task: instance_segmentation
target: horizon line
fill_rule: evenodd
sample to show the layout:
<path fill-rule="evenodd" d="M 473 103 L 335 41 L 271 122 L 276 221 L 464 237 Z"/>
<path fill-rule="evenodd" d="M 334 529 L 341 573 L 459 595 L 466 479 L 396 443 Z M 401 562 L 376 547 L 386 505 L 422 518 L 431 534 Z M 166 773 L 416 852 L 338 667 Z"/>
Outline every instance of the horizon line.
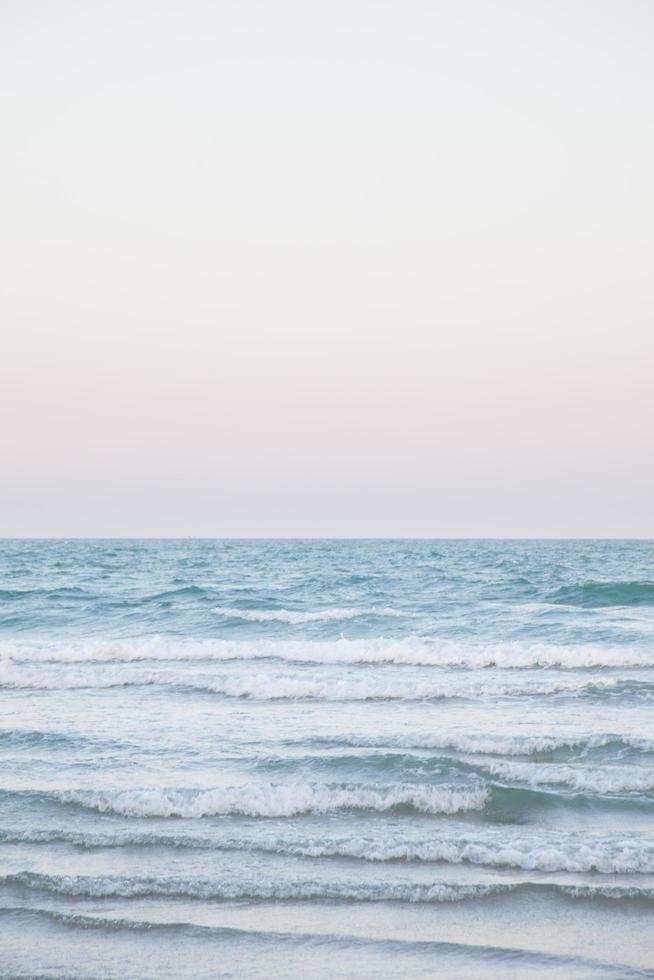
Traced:
<path fill-rule="evenodd" d="M 588 535 L 577 536 L 565 535 L 455 535 L 449 536 L 395 535 L 363 535 L 359 536 L 343 535 L 149 535 L 0 535 L 0 541 L 363 541 L 540 541 L 619 541 L 654 542 L 654 536 Z"/>

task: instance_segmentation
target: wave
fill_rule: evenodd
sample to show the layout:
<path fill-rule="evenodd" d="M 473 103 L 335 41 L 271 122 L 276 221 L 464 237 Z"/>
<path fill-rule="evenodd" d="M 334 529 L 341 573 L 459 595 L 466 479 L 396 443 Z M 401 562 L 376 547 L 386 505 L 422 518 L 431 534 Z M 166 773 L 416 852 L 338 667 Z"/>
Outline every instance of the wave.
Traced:
<path fill-rule="evenodd" d="M 52 672 L 48 674 L 38 667 L 18 666 L 6 661 L 0 664 L 0 689 L 17 690 L 66 690 L 142 686 L 172 683 L 167 681 L 165 675 L 159 672 L 146 672 L 130 677 L 111 669 L 86 667 L 82 670 L 77 669 Z"/>
<path fill-rule="evenodd" d="M 505 781 L 526 783 L 531 786 L 565 786 L 583 794 L 602 795 L 616 795 L 634 793 L 647 794 L 654 790 L 654 769 L 627 765 L 577 766 L 557 764 L 543 764 L 496 761 L 484 767 L 491 776 Z"/>
<path fill-rule="evenodd" d="M 412 613 L 404 613 L 388 607 L 375 607 L 365 608 L 349 607 L 341 608 L 337 607 L 314 611 L 297 611 L 282 609 L 277 610 L 255 609 L 250 610 L 227 607 L 214 607 L 213 612 L 222 617 L 240 619 L 245 621 L 262 623 L 267 622 L 278 622 L 296 625 L 318 622 L 337 621 L 365 617 L 411 617 Z"/>
<path fill-rule="evenodd" d="M 269 700 L 295 699 L 329 701 L 412 701 L 540 696 L 563 694 L 582 694 L 595 695 L 603 693 L 654 696 L 654 682 L 602 678 L 569 680 L 544 678 L 522 679 L 518 682 L 506 683 L 490 678 L 484 682 L 447 676 L 440 681 L 409 682 L 388 681 L 342 679 L 297 678 L 293 676 L 271 677 L 267 675 L 254 675 L 246 678 L 230 678 L 187 683 L 182 677 L 173 683 L 229 697 Z"/>
<path fill-rule="evenodd" d="M 589 581 L 567 586 L 563 586 L 549 596 L 549 601 L 555 604 L 578 606 L 586 608 L 598 608 L 610 606 L 633 606 L 654 605 L 654 582 L 644 581 Z"/>
<path fill-rule="evenodd" d="M 139 598 L 139 602 L 164 601 L 181 598 L 190 598 L 211 599 L 214 595 L 213 591 L 196 585 L 186 585 L 178 588 L 143 596 Z"/>
<path fill-rule="evenodd" d="M 340 638 L 332 641 L 272 640 L 239 641 L 212 639 L 188 641 L 172 637 L 154 636 L 149 638 L 126 640 L 90 639 L 60 643 L 25 644 L 7 641 L 0 646 L 0 656 L 19 662 L 26 661 L 64 663 L 163 661 L 247 661 L 260 659 L 323 664 L 402 664 L 418 666 L 481 668 L 495 667 L 509 669 L 548 667 L 574 670 L 605 667 L 654 667 L 654 647 L 605 647 L 600 644 L 583 644 L 572 646 L 516 642 L 480 644 L 443 640 L 430 640 L 414 636 L 403 638 L 352 639 Z"/>
<path fill-rule="evenodd" d="M 216 881 L 212 879 L 167 877 L 77 876 L 49 875 L 29 872 L 0 876 L 0 886 L 21 886 L 32 890 L 49 892 L 61 895 L 85 897 L 145 897 L 159 895 L 207 899 L 242 900 L 297 900 L 435 902 L 457 901 L 513 891 L 516 886 L 499 884 L 457 885 L 446 883 L 436 883 L 429 885 L 394 883 L 379 885 L 355 882 L 305 881 L 264 881 L 260 878 L 248 881 Z"/>
<path fill-rule="evenodd" d="M 353 769 L 387 777 L 394 772 L 403 777 L 431 777 L 437 775 L 490 778 L 494 783 L 524 785 L 531 787 L 563 787 L 585 795 L 604 796 L 631 794 L 648 794 L 654 790 L 654 767 L 611 763 L 590 766 L 586 761 L 565 764 L 537 762 L 486 761 L 478 756 L 471 759 L 447 757 L 428 757 L 400 752 L 366 755 L 327 755 L 290 757 L 261 757 L 256 764 L 263 769 L 289 770 L 313 768 L 320 770 L 336 770 L 342 774 Z"/>
<path fill-rule="evenodd" d="M 394 836 L 385 829 L 382 837 L 369 832 L 366 836 L 275 839 L 232 837 L 216 838 L 160 832 L 118 831 L 113 833 L 54 830 L 0 830 L 0 842 L 36 845 L 65 844 L 84 849 L 115 849 L 127 847 L 189 849 L 193 850 L 258 852 L 314 859 L 348 859 L 376 863 L 434 863 L 524 870 L 548 873 L 561 872 L 607 874 L 654 874 L 654 839 L 640 835 L 595 837 L 591 835 L 542 830 L 530 833 L 512 826 L 509 830 L 478 829 L 473 835 L 467 826 L 449 834 L 432 834 L 428 839 L 410 840 L 405 834 Z"/>
<path fill-rule="evenodd" d="M 98 597 L 80 587 L 58 587 L 53 589 L 35 588 L 37 589 L 0 589 L 0 601 L 18 601 L 27 600 L 35 598 L 58 599 L 93 599 Z"/>
<path fill-rule="evenodd" d="M 176 817 L 190 819 L 213 816 L 291 817 L 310 814 L 322 814 L 341 810 L 378 812 L 406 810 L 429 814 L 453 814 L 466 811 L 483 809 L 489 797 L 489 790 L 481 785 L 475 787 L 411 785 L 370 786 L 357 784 L 326 785 L 322 784 L 299 783 L 295 784 L 250 784 L 206 790 L 147 789 L 137 790 L 82 790 L 52 791 L 50 795 L 63 803 L 71 803 L 90 809 L 133 817 Z"/>
<path fill-rule="evenodd" d="M 468 699 L 558 695 L 595 696 L 607 693 L 614 696 L 631 695 L 654 698 L 654 681 L 588 675 L 575 677 L 521 677 L 508 681 L 492 674 L 476 677 L 460 673 L 442 674 L 435 679 L 423 680 L 368 676 L 340 678 L 313 676 L 254 674 L 244 677 L 214 677 L 190 674 L 186 671 L 154 670 L 127 673 L 110 665 L 85 664 L 81 667 L 46 671 L 41 667 L 7 661 L 0 665 L 0 689 L 62 690 L 154 686 L 177 688 L 234 698 L 249 698 L 260 700 L 372 701 Z"/>
<path fill-rule="evenodd" d="M 641 969 L 575 954 L 558 954 L 534 950 L 518 946 L 504 946 L 482 943 L 452 942 L 430 939 L 395 938 L 362 936 L 349 933 L 347 937 L 347 948 L 379 950 L 387 957 L 391 954 L 420 953 L 429 957 L 433 965 L 435 955 L 447 971 L 448 958 L 452 957 L 460 972 L 463 957 L 465 964 L 464 972 L 467 977 L 473 964 L 485 976 L 488 969 L 497 976 L 497 966 L 505 961 L 513 976 L 519 963 L 522 970 L 529 968 L 529 976 L 554 968 L 557 976 L 562 976 L 561 970 L 566 969 L 566 976 L 596 980 L 600 977 L 614 977 L 618 980 L 642 980 L 645 975 Z M 97 912 L 93 914 L 44 908 L 29 908 L 11 906 L 0 909 L 11 914 L 13 918 L 38 919 L 72 928 L 101 930 L 111 933 L 124 931 L 154 934 L 158 942 L 166 936 L 178 936 L 197 941 L 218 940 L 222 949 L 226 940 L 251 941 L 273 945 L 278 951 L 280 944 L 287 944 L 296 951 L 299 942 L 306 948 L 315 945 L 324 955 L 325 944 L 335 944 L 341 950 L 345 936 L 320 930 L 316 932 L 293 930 L 289 932 L 190 922 L 184 919 L 170 921 L 147 918 L 129 918 Z M 12 973 L 15 980 L 35 980 L 34 974 Z M 75 980 L 72 974 L 58 974 L 62 980 Z"/>
<path fill-rule="evenodd" d="M 432 958 L 437 954 L 440 962 L 445 957 L 453 957 L 460 963 L 461 957 L 465 957 L 469 969 L 471 961 L 496 965 L 504 959 L 514 972 L 517 963 L 530 964 L 541 972 L 551 966 L 566 969 L 569 976 L 593 978 L 614 976 L 620 980 L 643 980 L 643 970 L 579 955 L 563 955 L 517 947 L 426 939 L 421 940 L 378 938 L 348 934 L 347 939 L 348 948 L 361 948 L 382 949 L 386 957 L 391 953 L 420 952 Z M 148 933 L 160 937 L 176 934 L 188 938 L 205 940 L 215 938 L 222 944 L 228 939 L 247 940 L 273 944 L 277 948 L 280 943 L 287 943 L 296 949 L 299 941 L 304 945 L 316 944 L 322 952 L 326 943 L 335 943 L 342 948 L 343 935 L 324 932 L 266 930 L 211 924 L 199 924 L 183 920 L 165 921 L 148 918 L 136 919 L 98 913 L 93 914 L 44 908 L 29 908 L 10 906 L 0 910 L 11 913 L 12 917 L 31 920 L 37 917 L 51 923 L 62 923 L 68 928 L 103 930 L 112 933 L 123 931 Z M 34 975 L 12 974 L 18 980 L 35 980 Z M 62 980 L 73 980 L 72 975 L 61 975 Z"/>
<path fill-rule="evenodd" d="M 39 730 L 7 729 L 0 731 L 0 745 L 18 747 L 25 746 L 29 747 L 34 746 L 71 748 L 90 746 L 115 746 L 117 742 L 98 739 L 91 736 L 77 736 L 53 731 Z"/>
<path fill-rule="evenodd" d="M 327 782 L 292 781 L 283 783 L 261 782 L 211 789 L 167 788 L 119 789 L 34 789 L 18 787 L 0 788 L 0 797 L 29 799 L 35 803 L 69 805 L 125 817 L 198 819 L 205 817 L 227 817 L 282 818 L 356 812 L 414 815 L 452 815 L 483 810 L 491 820 L 521 822 L 534 819 L 543 808 L 596 809 L 599 796 L 603 808 L 651 811 L 652 798 L 641 789 L 619 790 L 614 787 L 608 791 L 590 783 L 584 789 L 568 784 L 544 783 L 516 779 L 513 784 L 491 777 L 488 767 L 468 765 L 466 769 L 467 782 L 394 782 L 378 783 L 337 781 Z M 454 767 L 446 773 L 449 780 L 459 774 Z"/>
<path fill-rule="evenodd" d="M 464 836 L 439 838 L 435 837 L 425 841 L 408 841 L 406 837 L 380 840 L 362 837 L 331 841 L 323 839 L 281 844 L 268 848 L 275 852 L 310 858 L 350 858 L 372 862 L 385 862 L 468 864 L 476 866 L 509 868 L 547 872 L 606 873 L 654 873 L 654 841 L 646 843 L 628 838 L 593 840 L 575 840 L 566 835 L 547 834 L 540 836 L 520 835 L 513 828 L 510 839 L 471 839 Z"/>
<path fill-rule="evenodd" d="M 504 882 L 460 884 L 437 882 L 430 884 L 397 882 L 363 883 L 358 881 L 290 880 L 263 881 L 261 877 L 249 880 L 230 879 L 225 881 L 199 877 L 183 878 L 171 876 L 141 877 L 106 876 L 52 875 L 26 871 L 0 876 L 0 887 L 17 887 L 58 895 L 94 898 L 117 897 L 125 898 L 158 896 L 183 897 L 208 900 L 296 901 L 391 902 L 433 904 L 472 900 L 523 892 L 549 892 L 574 898 L 636 899 L 650 903 L 654 900 L 654 889 L 646 886 L 586 885 L 573 886 L 550 882 Z"/>
<path fill-rule="evenodd" d="M 442 735 L 434 734 L 383 736 L 367 736 L 352 734 L 316 737 L 308 741 L 288 739 L 282 743 L 287 746 L 373 748 L 389 749 L 448 750 L 469 754 L 508 756 L 543 755 L 562 749 L 585 752 L 595 749 L 610 748 L 616 751 L 630 749 L 645 753 L 654 752 L 654 739 L 608 733 L 588 735 L 530 735 L 470 734 L 458 733 Z"/>
<path fill-rule="evenodd" d="M 513 832 L 510 840 L 493 841 L 458 838 L 431 838 L 427 841 L 415 842 L 401 838 L 376 841 L 363 837 L 333 841 L 317 840 L 274 847 L 275 852 L 310 858 L 350 858 L 373 862 L 430 862 L 553 872 L 559 871 L 583 873 L 593 872 L 606 874 L 654 872 L 654 843 L 646 844 L 627 839 L 596 841 L 572 841 L 565 839 L 523 837 Z"/>

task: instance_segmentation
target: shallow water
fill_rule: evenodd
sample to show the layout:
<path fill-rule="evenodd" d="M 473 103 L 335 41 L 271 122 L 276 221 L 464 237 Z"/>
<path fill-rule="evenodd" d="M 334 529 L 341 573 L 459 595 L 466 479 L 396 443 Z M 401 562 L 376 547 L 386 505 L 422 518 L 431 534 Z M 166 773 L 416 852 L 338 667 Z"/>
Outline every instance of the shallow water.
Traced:
<path fill-rule="evenodd" d="M 401 541 L 8 541 L 0 542 L 0 973 L 4 976 L 139 977 L 654 977 L 654 546 L 651 542 Z"/>

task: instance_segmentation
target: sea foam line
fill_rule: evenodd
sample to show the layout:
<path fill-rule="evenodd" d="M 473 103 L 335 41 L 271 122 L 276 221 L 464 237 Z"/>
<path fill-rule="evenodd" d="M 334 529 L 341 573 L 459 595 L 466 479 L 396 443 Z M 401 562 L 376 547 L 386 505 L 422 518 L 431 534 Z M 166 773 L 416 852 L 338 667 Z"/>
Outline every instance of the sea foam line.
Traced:
<path fill-rule="evenodd" d="M 451 774 L 455 771 L 467 778 L 471 775 L 492 781 L 494 785 L 504 785 L 536 787 L 564 787 L 585 795 L 614 796 L 629 794 L 649 794 L 654 788 L 654 766 L 607 762 L 592 764 L 585 760 L 576 760 L 567 763 L 521 762 L 493 759 L 489 760 L 480 755 L 465 758 L 455 757 L 428 757 L 423 754 L 412 754 L 401 751 L 390 753 L 335 755 L 308 755 L 296 757 L 262 757 L 257 764 L 262 768 L 290 769 L 314 767 L 318 769 L 343 770 L 356 766 L 382 774 L 392 769 L 402 776 L 419 774 L 430 777 L 446 769 Z"/>
<path fill-rule="evenodd" d="M 194 850 L 259 852 L 315 859 L 345 858 L 375 863 L 443 863 L 549 872 L 616 874 L 654 874 L 654 838 L 643 835 L 594 836 L 543 830 L 531 834 L 513 827 L 508 831 L 479 830 L 472 835 L 469 827 L 457 829 L 449 834 L 432 835 L 427 839 L 408 840 L 406 835 L 394 836 L 385 829 L 383 835 L 372 831 L 363 836 L 277 838 L 270 840 L 260 837 L 213 837 L 161 832 L 117 831 L 113 833 L 58 830 L 0 830 L 0 842 L 38 845 L 69 844 L 77 848 L 96 849 L 133 847 L 187 849 Z"/>
<path fill-rule="evenodd" d="M 627 749 L 641 754 L 654 753 L 654 739 L 633 735 L 611 733 L 544 735 L 509 735 L 491 732 L 470 734 L 466 732 L 441 734 L 422 733 L 417 734 L 374 736 L 352 733 L 333 736 L 316 736 L 310 739 L 285 739 L 280 742 L 282 746 L 314 750 L 324 748 L 382 749 L 387 751 L 406 750 L 427 751 L 432 750 L 447 751 L 469 755 L 476 755 L 517 757 L 549 754 L 561 750 L 584 753 L 595 749 L 609 748 L 616 752 Z M 89 747 L 106 748 L 119 748 L 130 744 L 116 739 L 101 739 L 89 734 L 66 734 L 56 730 L 0 729 L 0 744 L 14 747 L 65 748 Z"/>
<path fill-rule="evenodd" d="M 50 795 L 64 803 L 73 803 L 90 809 L 137 817 L 162 817 L 197 818 L 210 816 L 237 815 L 260 817 L 290 817 L 313 813 L 319 814 L 343 810 L 362 810 L 383 812 L 406 806 L 427 814 L 452 814 L 465 811 L 483 809 L 489 798 L 489 791 L 484 785 L 475 787 L 411 785 L 366 786 L 357 784 L 332 785 L 301 783 L 280 785 L 259 783 L 205 790 L 146 789 L 120 790 L 79 790 L 55 791 Z"/>
<path fill-rule="evenodd" d="M 598 645 L 559 646 L 541 643 L 518 643 L 476 644 L 445 640 L 431 640 L 418 637 L 353 639 L 340 638 L 329 641 L 283 640 L 181 640 L 171 637 L 155 636 L 147 639 L 117 640 L 91 638 L 81 641 L 34 644 L 7 642 L 0 645 L 0 657 L 21 661 L 63 663 L 159 661 L 175 660 L 188 661 L 216 661 L 273 659 L 282 661 L 324 664 L 403 664 L 419 666 L 485 668 L 517 668 L 553 667 L 564 669 L 581 669 L 601 667 L 654 667 L 654 649 L 634 647 L 606 647 Z"/>
<path fill-rule="evenodd" d="M 261 878 L 241 880 L 230 879 L 222 881 L 210 878 L 165 876 L 140 877 L 112 876 L 52 875 L 24 871 L 0 877 L 0 886 L 15 886 L 62 895 L 92 897 L 116 897 L 179 896 L 204 899 L 299 900 L 363 901 L 368 902 L 392 901 L 409 902 L 450 902 L 515 891 L 515 884 L 481 884 L 462 885 L 438 882 L 429 885 L 396 883 L 372 884 L 355 881 L 285 880 L 266 881 Z"/>
<path fill-rule="evenodd" d="M 281 744 L 297 747 L 339 747 L 388 749 L 447 750 L 469 754 L 508 756 L 520 756 L 551 753 L 560 749 L 583 751 L 611 747 L 616 749 L 627 748 L 643 753 L 654 752 L 654 740 L 638 736 L 612 733 L 544 735 L 508 735 L 492 733 L 450 733 L 446 734 L 422 733 L 418 735 L 370 736 L 346 733 L 338 736 L 322 736 L 306 741 L 289 739 Z"/>
<path fill-rule="evenodd" d="M 294 625 L 307 624 L 317 622 L 338 621 L 366 617 L 385 617 L 408 618 L 413 617 L 413 613 L 399 611 L 389 607 L 371 607 L 367 608 L 355 607 L 335 607 L 312 611 L 298 611 L 283 609 L 274 610 L 260 609 L 242 609 L 231 607 L 214 607 L 213 612 L 222 617 L 240 619 L 244 621 L 263 623 L 268 622 L 279 622 Z"/>
<path fill-rule="evenodd" d="M 654 790 L 654 768 L 644 766 L 605 764 L 596 766 L 542 763 L 522 763 L 503 761 L 495 761 L 484 767 L 491 776 L 509 782 L 522 782 L 532 786 L 565 786 L 581 793 L 601 795 L 618 795 L 628 793 L 648 793 Z"/>
<path fill-rule="evenodd" d="M 620 886 L 608 885 L 570 886 L 554 882 L 505 882 L 458 884 L 435 882 L 430 884 L 394 882 L 370 883 L 353 880 L 340 881 L 303 879 L 266 881 L 261 878 L 220 880 L 198 877 L 153 876 L 148 877 L 53 875 L 25 871 L 0 877 L 0 887 L 20 887 L 35 891 L 78 897 L 133 897 L 164 896 L 224 900 L 339 901 L 423 903 L 427 904 L 471 900 L 526 891 L 544 891 L 576 898 L 637 899 L 650 902 L 654 899 L 654 889 L 646 886 Z"/>
<path fill-rule="evenodd" d="M 363 675 L 336 678 L 318 673 L 312 675 L 255 673 L 244 676 L 215 676 L 190 672 L 185 668 L 174 670 L 151 669 L 129 672 L 110 664 L 48 665 L 47 670 L 38 665 L 6 661 L 0 665 L 0 689 L 55 690 L 153 686 L 182 688 L 192 691 L 235 698 L 250 698 L 258 700 L 278 700 L 291 699 L 333 701 L 405 700 L 414 701 L 459 698 L 469 699 L 567 694 L 576 695 L 609 693 L 614 695 L 631 694 L 654 698 L 654 678 L 650 681 L 620 677 L 598 677 L 590 675 L 558 677 L 545 675 L 540 677 L 513 675 L 509 681 L 498 674 L 442 673 L 431 679 Z"/>
<path fill-rule="evenodd" d="M 603 874 L 654 873 L 654 841 L 646 842 L 624 838 L 597 840 L 573 840 L 564 835 L 536 836 L 512 834 L 510 839 L 431 838 L 424 841 L 412 841 L 402 838 L 376 840 L 365 837 L 344 838 L 331 841 L 322 839 L 280 843 L 269 848 L 275 852 L 310 858 L 352 858 L 370 862 L 386 862 L 468 864 L 476 866 L 511 868 L 549 872 L 560 871 L 582 873 L 594 872 Z"/>

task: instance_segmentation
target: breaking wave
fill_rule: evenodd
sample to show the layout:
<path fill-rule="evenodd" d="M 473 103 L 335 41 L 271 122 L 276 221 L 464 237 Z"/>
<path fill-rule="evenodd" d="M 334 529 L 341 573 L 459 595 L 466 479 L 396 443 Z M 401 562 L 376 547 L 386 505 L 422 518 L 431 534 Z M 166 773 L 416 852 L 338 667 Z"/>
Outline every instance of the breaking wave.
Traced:
<path fill-rule="evenodd" d="M 531 786 L 564 786 L 580 793 L 598 795 L 615 795 L 635 793 L 647 794 L 654 790 L 654 769 L 630 765 L 575 766 L 569 765 L 522 763 L 498 761 L 487 765 L 487 771 L 491 776 L 505 781 L 526 783 Z"/>
<path fill-rule="evenodd" d="M 613 647 L 591 644 L 561 646 L 543 643 L 514 642 L 486 644 L 424 639 L 419 637 L 363 639 L 341 638 L 329 641 L 285 640 L 258 639 L 249 641 L 212 639 L 190 641 L 169 637 L 157 636 L 152 638 L 114 641 L 97 639 L 41 644 L 2 643 L 0 655 L 18 661 L 62 663 L 161 661 L 248 661 L 261 659 L 323 664 L 403 664 L 421 666 L 483 668 L 557 668 L 564 669 L 654 667 L 654 646 Z"/>
<path fill-rule="evenodd" d="M 380 884 L 355 881 L 301 880 L 266 881 L 261 879 L 219 881 L 202 877 L 183 878 L 174 876 L 140 877 L 106 876 L 49 875 L 25 871 L 0 877 L 0 887 L 19 887 L 52 894 L 90 898 L 163 896 L 223 900 L 239 900 L 396 902 L 429 904 L 479 899 L 527 891 L 549 891 L 575 898 L 637 899 L 650 903 L 654 898 L 654 889 L 644 886 L 626 886 L 604 885 L 572 886 L 549 882 L 504 882 L 460 884 L 437 882 L 431 884 L 394 882 Z"/>
<path fill-rule="evenodd" d="M 89 809 L 136 817 L 174 817 L 190 819 L 212 816 L 292 817 L 307 814 L 322 814 L 341 810 L 386 811 L 406 809 L 427 814 L 450 814 L 483 809 L 489 798 L 489 790 L 483 786 L 474 787 L 410 785 L 369 786 L 350 784 L 332 786 L 321 784 L 250 784 L 206 790 L 144 789 L 140 790 L 56 791 L 52 795 L 62 803 L 72 803 Z"/>
<path fill-rule="evenodd" d="M 88 663 L 54 669 L 50 664 L 48 670 L 22 662 L 6 661 L 0 665 L 0 689 L 56 690 L 154 686 L 177 688 L 234 698 L 249 698 L 259 700 L 285 700 L 292 699 L 334 701 L 404 700 L 415 701 L 460 698 L 466 699 L 558 695 L 635 695 L 654 698 L 654 678 L 647 680 L 631 677 L 601 677 L 585 674 L 565 677 L 516 675 L 509 680 L 498 674 L 440 673 L 431 679 L 378 676 L 345 676 L 251 673 L 246 676 L 217 676 L 193 674 L 186 669 L 126 671 L 117 666 Z"/>
<path fill-rule="evenodd" d="M 520 756 L 552 753 L 560 749 L 583 751 L 605 748 L 611 748 L 616 750 L 629 749 L 644 753 L 654 751 L 654 740 L 638 736 L 619 735 L 610 733 L 586 735 L 527 735 L 475 734 L 461 733 L 440 735 L 427 733 L 419 735 L 395 735 L 387 737 L 349 734 L 317 737 L 307 743 L 289 740 L 284 744 L 334 747 L 424 749 L 450 750 L 462 753 L 505 756 Z"/>
<path fill-rule="evenodd" d="M 654 840 L 636 835 L 596 837 L 551 831 L 527 832 L 523 829 L 494 832 L 480 829 L 473 835 L 469 826 L 448 835 L 434 834 L 427 839 L 415 840 L 385 832 L 382 839 L 374 834 L 333 838 L 266 839 L 235 837 L 218 838 L 159 832 L 119 831 L 112 833 L 53 830 L 0 830 L 0 843 L 43 844 L 62 843 L 85 849 L 133 847 L 150 847 L 215 851 L 240 851 L 269 853 L 314 859 L 344 858 L 376 863 L 432 863 L 455 864 L 545 872 L 616 874 L 654 874 Z"/>
<path fill-rule="evenodd" d="M 654 872 L 654 843 L 625 838 L 593 840 L 577 840 L 559 834 L 528 836 L 514 830 L 509 839 L 471 839 L 463 835 L 456 839 L 435 837 L 425 841 L 411 841 L 401 838 L 378 840 L 362 837 L 330 841 L 318 840 L 276 845 L 275 851 L 309 858 L 332 857 L 352 858 L 372 862 L 428 862 L 510 868 L 548 872 L 562 871 L 584 873 L 594 872 L 606 874 Z"/>
<path fill-rule="evenodd" d="M 62 895 L 92 897 L 143 897 L 159 895 L 207 899 L 296 900 L 316 900 L 377 902 L 390 901 L 431 903 L 456 901 L 512 892 L 517 886 L 512 884 L 482 884 L 462 885 L 437 882 L 429 885 L 396 883 L 373 884 L 354 882 L 300 880 L 264 881 L 260 879 L 219 881 L 197 877 L 185 879 L 171 876 L 149 877 L 50 875 L 28 872 L 0 876 L 0 886 L 15 886 Z"/>
<path fill-rule="evenodd" d="M 415 777 L 428 778 L 445 773 L 466 778 L 473 776 L 489 780 L 500 787 L 508 784 L 535 787 L 562 787 L 584 795 L 603 796 L 616 796 L 635 794 L 648 794 L 654 791 L 654 767 L 611 762 L 592 765 L 583 760 L 572 763 L 520 762 L 501 760 L 489 761 L 478 755 L 465 758 L 416 755 L 402 752 L 363 755 L 311 755 L 294 758 L 264 757 L 256 764 L 264 769 L 287 770 L 314 768 L 318 770 L 335 770 L 343 773 L 353 769 L 373 773 L 377 778 L 396 774 L 397 778 Z"/>

